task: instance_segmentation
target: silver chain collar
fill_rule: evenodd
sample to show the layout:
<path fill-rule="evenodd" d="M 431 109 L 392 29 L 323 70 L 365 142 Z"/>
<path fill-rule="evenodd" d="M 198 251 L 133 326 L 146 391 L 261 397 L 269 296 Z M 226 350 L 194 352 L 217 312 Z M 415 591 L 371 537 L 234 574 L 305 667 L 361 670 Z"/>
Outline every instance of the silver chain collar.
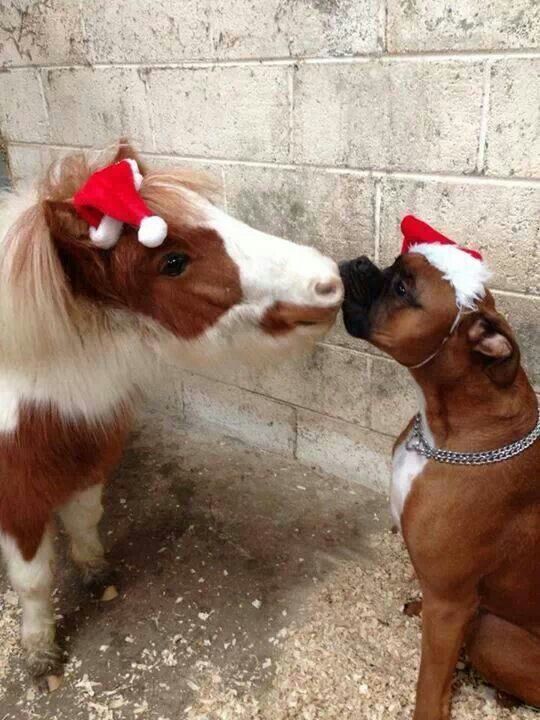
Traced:
<path fill-rule="evenodd" d="M 420 413 L 416 415 L 411 433 L 406 443 L 406 448 L 422 455 L 437 462 L 449 464 L 472 465 L 481 465 L 502 462 L 520 454 L 532 446 L 540 436 L 540 412 L 535 428 L 521 439 L 497 449 L 479 452 L 459 452 L 439 449 L 431 446 L 426 439 L 422 430 L 422 421 Z"/>

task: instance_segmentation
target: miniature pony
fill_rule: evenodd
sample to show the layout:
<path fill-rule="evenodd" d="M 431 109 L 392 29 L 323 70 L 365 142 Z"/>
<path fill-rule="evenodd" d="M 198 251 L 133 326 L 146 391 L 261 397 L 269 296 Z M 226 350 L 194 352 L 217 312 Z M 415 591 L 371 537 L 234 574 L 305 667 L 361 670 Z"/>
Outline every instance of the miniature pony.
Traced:
<path fill-rule="evenodd" d="M 93 167 L 82 153 L 56 163 L 36 191 L 6 194 L 0 209 L 0 544 L 10 578 L 22 605 L 22 640 L 30 673 L 41 682 L 60 671 L 61 654 L 56 644 L 51 589 L 53 578 L 53 517 L 58 514 L 70 539 L 72 557 L 87 584 L 104 583 L 108 570 L 97 528 L 102 514 L 102 487 L 121 455 L 133 415 L 134 401 L 164 364 L 178 361 L 195 366 L 225 357 L 230 361 L 248 361 L 309 348 L 333 323 L 342 298 L 342 285 L 335 263 L 315 250 L 257 231 L 229 216 L 209 201 L 206 187 L 194 173 L 177 170 L 143 170 L 139 194 L 150 210 L 165 220 L 169 233 L 160 247 L 151 249 L 138 242 L 135 229 L 125 225 L 114 248 L 102 250 L 89 240 L 89 224 L 75 211 L 73 196 L 102 163 Z M 121 145 L 112 161 L 136 157 L 128 145 Z"/>

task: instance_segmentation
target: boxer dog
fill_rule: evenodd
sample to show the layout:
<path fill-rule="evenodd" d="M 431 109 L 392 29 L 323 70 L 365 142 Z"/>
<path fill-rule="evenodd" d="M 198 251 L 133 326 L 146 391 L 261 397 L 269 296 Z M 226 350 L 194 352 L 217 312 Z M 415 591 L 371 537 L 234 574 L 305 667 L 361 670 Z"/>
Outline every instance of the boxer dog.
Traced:
<path fill-rule="evenodd" d="M 349 333 L 374 345 L 409 369 L 419 395 L 419 413 L 407 426 L 394 446 L 391 511 L 403 535 L 422 590 L 422 655 L 414 720 L 448 720 L 453 673 L 463 644 L 473 666 L 497 688 L 533 706 L 540 706 L 540 440 L 537 399 L 520 362 L 520 350 L 509 324 L 496 310 L 494 300 L 485 285 L 490 276 L 479 253 L 462 248 L 410 215 L 401 223 L 405 238 L 402 253 L 391 266 L 381 271 L 366 256 L 340 265 L 345 287 L 344 322 Z"/>

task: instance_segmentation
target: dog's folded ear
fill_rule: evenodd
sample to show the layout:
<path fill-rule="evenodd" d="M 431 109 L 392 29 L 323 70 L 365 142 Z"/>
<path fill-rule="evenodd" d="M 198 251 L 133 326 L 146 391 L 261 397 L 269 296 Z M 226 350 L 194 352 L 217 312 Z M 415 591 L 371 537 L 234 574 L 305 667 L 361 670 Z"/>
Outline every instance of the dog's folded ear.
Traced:
<path fill-rule="evenodd" d="M 520 350 L 513 332 L 505 318 L 492 307 L 484 307 L 475 314 L 468 330 L 468 338 L 473 352 L 478 354 L 482 357 L 486 374 L 497 384 L 501 386 L 508 386 L 515 380 L 520 364 Z"/>

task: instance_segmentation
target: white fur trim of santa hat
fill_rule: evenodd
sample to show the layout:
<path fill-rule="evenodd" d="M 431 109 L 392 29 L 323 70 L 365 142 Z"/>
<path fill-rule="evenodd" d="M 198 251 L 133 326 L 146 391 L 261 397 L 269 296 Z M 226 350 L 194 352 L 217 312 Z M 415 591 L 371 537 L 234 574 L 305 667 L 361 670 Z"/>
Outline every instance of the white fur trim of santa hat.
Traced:
<path fill-rule="evenodd" d="M 92 243 L 101 249 L 110 249 L 116 244 L 121 234 L 124 223 L 104 214 L 97 228 L 91 227 L 89 229 L 89 235 Z"/>
<path fill-rule="evenodd" d="M 456 296 L 456 303 L 459 308 L 466 309 L 471 309 L 475 307 L 478 300 L 484 297 L 486 290 L 485 285 L 491 275 L 489 270 L 484 263 L 481 252 L 475 249 L 461 246 L 442 234 L 426 223 L 412 215 L 406 215 L 401 222 L 401 229 L 403 234 L 402 253 L 412 252 L 422 254 L 428 262 L 441 272 L 444 279 L 453 286 Z"/>
<path fill-rule="evenodd" d="M 410 245 L 408 252 L 420 253 L 435 267 L 442 273 L 444 278 L 453 286 L 456 294 L 456 301 L 458 306 L 465 309 L 473 309 L 478 301 L 484 297 L 486 292 L 486 284 L 492 274 L 482 259 L 475 257 L 456 245 L 432 243 L 420 243 Z"/>

